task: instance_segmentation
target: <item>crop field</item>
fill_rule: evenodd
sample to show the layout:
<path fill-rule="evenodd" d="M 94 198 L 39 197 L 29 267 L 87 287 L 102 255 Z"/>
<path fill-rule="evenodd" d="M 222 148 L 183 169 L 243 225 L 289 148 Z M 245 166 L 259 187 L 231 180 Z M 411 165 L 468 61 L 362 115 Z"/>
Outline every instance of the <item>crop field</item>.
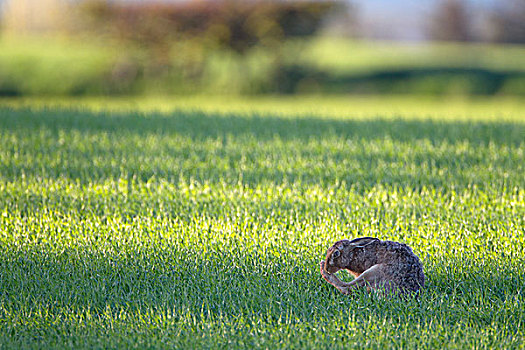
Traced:
<path fill-rule="evenodd" d="M 155 101 L 81 100 L 74 101 L 0 100 L 0 348 L 418 348 L 524 348 L 525 337 L 525 102 L 509 99 L 423 101 L 407 98 L 331 98 L 315 97 L 232 100 L 205 97 Z M 371 236 L 408 243 L 423 261 L 427 285 L 419 299 L 382 299 L 362 291 L 344 296 L 320 278 L 319 263 L 334 240 Z"/>

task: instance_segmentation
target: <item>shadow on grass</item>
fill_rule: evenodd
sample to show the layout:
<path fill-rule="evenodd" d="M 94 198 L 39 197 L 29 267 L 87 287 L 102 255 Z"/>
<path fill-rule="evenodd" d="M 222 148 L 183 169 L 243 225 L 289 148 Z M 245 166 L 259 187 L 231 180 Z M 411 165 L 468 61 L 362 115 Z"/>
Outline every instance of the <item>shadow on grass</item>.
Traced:
<path fill-rule="evenodd" d="M 436 271 L 425 271 L 430 280 L 420 299 L 378 298 L 361 290 L 352 295 L 343 295 L 323 281 L 318 272 L 318 263 L 306 259 L 301 266 L 295 261 L 281 261 L 254 253 L 248 253 L 241 257 L 224 252 L 203 256 L 187 250 L 184 255 L 165 250 L 137 251 L 130 250 L 116 254 L 90 253 L 85 250 L 56 253 L 31 251 L 3 251 L 0 260 L 1 284 L 0 303 L 28 310 L 41 305 L 49 307 L 49 311 L 64 308 L 102 312 L 107 309 L 147 310 L 152 309 L 171 310 L 175 317 L 188 314 L 197 319 L 209 317 L 252 317 L 311 321 L 351 315 L 367 318 L 375 315 L 380 317 L 433 319 L 438 313 L 447 318 L 446 322 L 459 321 L 473 311 L 467 308 L 472 307 L 479 313 L 492 314 L 492 307 L 520 297 L 521 282 L 525 276 L 519 270 L 508 268 L 488 279 L 483 277 L 489 268 L 473 265 L 467 273 L 452 276 Z"/>
<path fill-rule="evenodd" d="M 259 140 L 265 140 L 277 137 L 284 140 L 336 137 L 367 140 L 389 138 L 395 141 L 408 142 L 419 140 L 427 140 L 435 144 L 446 142 L 452 143 L 465 141 L 475 144 L 519 145 L 524 142 L 525 124 L 499 121 L 486 122 L 386 119 L 380 118 L 360 120 L 344 120 L 329 118 L 319 118 L 314 116 L 282 117 L 271 115 L 259 115 L 247 116 L 231 114 L 217 114 L 198 112 L 174 112 L 170 114 L 150 113 L 146 114 L 134 113 L 101 113 L 60 109 L 52 109 L 35 111 L 5 109 L 0 109 L 0 128 L 5 130 L 35 132 L 42 129 L 70 131 L 75 130 L 82 133 L 103 132 L 114 134 L 125 134 L 130 133 L 142 136 L 153 134 L 163 135 L 176 134 L 185 135 L 196 139 L 223 138 L 229 135 L 236 137 L 249 136 Z"/>
<path fill-rule="evenodd" d="M 359 73 L 334 75 L 308 67 L 294 65 L 283 67 L 276 73 L 279 77 L 277 90 L 282 93 L 294 93 L 300 90 L 301 83 L 315 83 L 315 89 L 328 93 L 406 93 L 424 93 L 437 95 L 461 92 L 471 95 L 494 95 L 501 92 L 505 85 L 512 81 L 525 81 L 525 73 L 521 71 L 497 71 L 478 68 L 444 67 L 399 69 Z M 523 90 L 518 90 L 516 94 L 523 94 Z"/>
<path fill-rule="evenodd" d="M 256 185 L 264 182 L 276 184 L 287 183 L 317 184 L 326 186 L 343 181 L 354 186 L 359 191 L 379 183 L 403 187 L 418 188 L 424 186 L 460 188 L 473 185 L 485 188 L 492 186 L 506 188 L 505 183 L 519 183 L 521 178 L 518 173 L 519 155 L 517 151 L 490 150 L 488 146 L 520 148 L 524 142 L 525 124 L 499 121 L 486 122 L 386 119 L 344 120 L 310 116 L 284 117 L 265 115 L 208 114 L 201 112 L 175 112 L 170 114 L 100 113 L 60 109 L 38 110 L 39 111 L 5 109 L 0 109 L 0 131 L 6 135 L 7 162 L 0 165 L 4 179 L 16 180 L 23 176 L 31 176 L 41 179 L 69 178 L 82 183 L 127 178 L 146 183 L 152 178 L 161 178 L 177 184 L 182 177 L 185 181 L 190 178 L 200 182 Z M 96 144 L 99 136 L 107 139 L 104 145 Z M 59 141 L 63 138 L 75 141 L 73 145 Z M 185 144 L 170 143 L 172 136 Z M 456 153 L 455 144 L 460 144 L 461 152 Z M 236 143 L 230 148 L 224 148 L 231 142 Z M 321 165 L 328 162 L 332 165 L 327 168 Z M 492 172 L 479 170 L 492 167 Z M 493 157 L 495 152 L 504 156 Z M 206 144 L 200 141 L 215 141 Z M 94 167 L 93 159 L 99 162 Z"/>
<path fill-rule="evenodd" d="M 140 251 L 132 248 L 115 253 L 64 250 L 60 253 L 32 249 L 21 251 L 3 250 L 0 260 L 0 282 L 2 286 L 0 302 L 26 308 L 32 305 L 43 305 L 103 311 L 106 307 L 135 309 L 160 307 L 182 313 L 188 312 L 195 317 L 212 314 L 217 315 L 265 314 L 269 312 L 276 317 L 291 311 L 294 306 L 303 305 L 302 312 L 311 313 L 304 305 L 314 305 L 317 298 L 328 290 L 318 275 L 312 277 L 308 270 L 297 270 L 296 266 L 281 264 L 256 254 L 247 254 L 240 258 L 226 252 L 221 252 L 206 256 L 191 250 L 182 251 L 176 246 L 171 250 L 160 250 Z"/>

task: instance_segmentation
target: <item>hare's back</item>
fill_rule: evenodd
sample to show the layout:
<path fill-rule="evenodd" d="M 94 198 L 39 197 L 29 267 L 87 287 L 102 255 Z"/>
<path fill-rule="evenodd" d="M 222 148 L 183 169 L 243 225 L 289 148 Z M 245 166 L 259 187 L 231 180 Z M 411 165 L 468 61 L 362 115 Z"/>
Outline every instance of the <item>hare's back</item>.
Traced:
<path fill-rule="evenodd" d="M 389 254 L 387 254 L 389 258 L 386 262 L 388 273 L 392 281 L 400 288 L 404 290 L 417 291 L 424 286 L 424 275 L 421 263 L 419 259 L 413 252 L 410 247 L 402 243 L 385 241 L 387 243 L 386 249 Z"/>

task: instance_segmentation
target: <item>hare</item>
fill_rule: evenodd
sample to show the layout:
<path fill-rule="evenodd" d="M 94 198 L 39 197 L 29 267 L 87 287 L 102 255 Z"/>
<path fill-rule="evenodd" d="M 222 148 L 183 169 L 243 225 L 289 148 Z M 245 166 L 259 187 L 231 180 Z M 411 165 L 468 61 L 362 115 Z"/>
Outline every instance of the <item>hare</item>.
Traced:
<path fill-rule="evenodd" d="M 340 240 L 327 250 L 326 261 L 321 261 L 321 273 L 323 278 L 344 294 L 349 294 L 352 289 L 367 286 L 369 291 L 376 290 L 389 294 L 394 293 L 404 295 L 412 293 L 418 293 L 424 286 L 425 279 L 421 263 L 419 259 L 406 244 L 390 241 L 384 241 L 370 237 L 364 237 L 351 240 Z M 348 270 L 355 278 L 352 282 L 346 283 L 340 280 L 334 273 L 342 269 Z"/>

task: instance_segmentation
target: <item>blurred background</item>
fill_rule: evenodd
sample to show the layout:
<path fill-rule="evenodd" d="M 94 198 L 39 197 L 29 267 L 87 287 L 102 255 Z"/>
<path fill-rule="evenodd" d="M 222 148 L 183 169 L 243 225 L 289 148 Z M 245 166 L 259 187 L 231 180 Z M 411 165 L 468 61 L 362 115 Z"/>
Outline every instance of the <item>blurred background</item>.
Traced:
<path fill-rule="evenodd" d="M 0 96 L 165 95 L 186 94 L 403 94 L 444 95 L 502 95 L 525 96 L 525 0 L 421 0 L 286 1 L 182 0 L 0 0 Z"/>

